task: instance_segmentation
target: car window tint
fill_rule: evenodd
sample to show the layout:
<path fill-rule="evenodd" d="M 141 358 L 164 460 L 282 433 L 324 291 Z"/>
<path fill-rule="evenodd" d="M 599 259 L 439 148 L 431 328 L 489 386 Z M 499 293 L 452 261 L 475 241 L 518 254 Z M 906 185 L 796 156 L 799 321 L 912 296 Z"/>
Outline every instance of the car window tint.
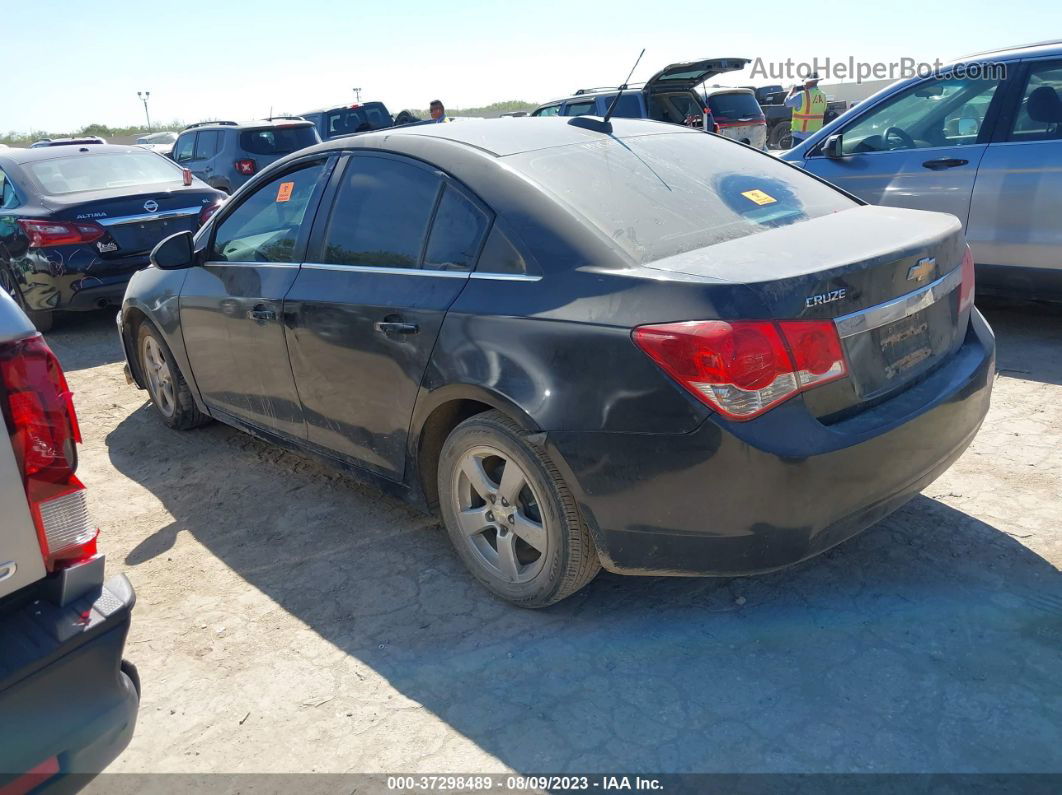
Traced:
<path fill-rule="evenodd" d="M 495 224 L 489 235 L 478 260 L 476 271 L 482 273 L 519 274 L 526 274 L 528 270 L 526 262 L 523 257 L 503 232 Z"/>
<path fill-rule="evenodd" d="M 172 183 L 179 184 L 182 178 L 181 171 L 174 163 L 156 154 L 141 149 L 134 152 L 95 152 L 47 159 L 26 164 L 24 168 L 40 186 L 43 193 L 53 196 L 103 189 Z"/>
<path fill-rule="evenodd" d="M 438 270 L 471 270 L 489 220 L 486 214 L 456 189 L 447 187 L 439 204 L 431 229 L 423 267 Z"/>
<path fill-rule="evenodd" d="M 196 143 L 194 153 L 194 159 L 199 160 L 208 159 L 214 156 L 217 150 L 217 144 L 221 131 L 213 130 L 199 132 Z"/>
<path fill-rule="evenodd" d="M 0 171 L 0 209 L 11 209 L 17 207 L 19 203 L 12 184 L 4 172 Z"/>
<path fill-rule="evenodd" d="M 752 93 L 736 92 L 715 94 L 709 97 L 709 110 L 717 120 L 731 120 L 762 117 L 762 111 L 759 104 Z M 695 113 L 703 112 L 699 107 Z"/>
<path fill-rule="evenodd" d="M 1008 141 L 1062 140 L 1062 61 L 1052 61 L 1032 65 L 1020 106 L 1010 133 Z"/>
<path fill-rule="evenodd" d="M 596 102 L 593 100 L 580 102 L 570 102 L 565 107 L 562 115 L 567 116 L 571 116 L 588 115 L 593 113 Z"/>
<path fill-rule="evenodd" d="M 418 267 L 424 239 L 440 187 L 440 177 L 417 166 L 397 160 L 377 157 L 352 157 L 347 165 L 326 230 L 322 262 L 328 264 L 410 268 Z"/>
<path fill-rule="evenodd" d="M 195 133 L 187 133 L 180 136 L 174 146 L 173 155 L 176 162 L 184 162 L 192 160 L 196 135 Z"/>
<path fill-rule="evenodd" d="M 320 141 L 313 124 L 282 126 L 244 131 L 240 133 L 240 148 L 251 154 L 266 155 L 287 154 L 312 145 Z"/>
<path fill-rule="evenodd" d="M 732 144 L 715 136 L 689 131 L 619 138 L 610 137 L 588 143 L 525 152 L 506 157 L 507 164 L 528 176 L 637 262 L 642 264 L 859 206 L 839 191 L 768 155 Z"/>
<path fill-rule="evenodd" d="M 294 249 L 305 214 L 323 167 L 322 161 L 276 178 L 260 187 L 221 221 L 216 231 L 210 259 L 223 262 L 291 262 L 294 256 Z"/>
<path fill-rule="evenodd" d="M 641 118 L 643 115 L 638 94 L 629 92 L 621 95 L 613 110 L 612 116 L 622 118 Z M 606 113 L 615 100 L 617 95 L 602 97 L 603 106 Z"/>
<path fill-rule="evenodd" d="M 553 105 L 551 106 L 545 107 L 535 111 L 532 115 L 537 117 L 556 116 L 559 114 L 560 109 L 560 105 Z"/>
<path fill-rule="evenodd" d="M 842 153 L 848 154 L 976 144 L 986 113 L 1000 81 L 967 77 L 934 79 L 917 84 L 864 114 L 843 130 Z"/>

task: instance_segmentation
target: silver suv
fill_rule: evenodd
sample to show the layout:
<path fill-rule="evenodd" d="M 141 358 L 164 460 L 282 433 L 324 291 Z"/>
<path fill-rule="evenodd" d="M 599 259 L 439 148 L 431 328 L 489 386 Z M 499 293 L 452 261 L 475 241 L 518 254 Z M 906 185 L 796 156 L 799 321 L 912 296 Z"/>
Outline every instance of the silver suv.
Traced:
<path fill-rule="evenodd" d="M 195 176 L 217 189 L 231 193 L 267 165 L 288 154 L 320 142 L 320 137 L 314 124 L 300 117 L 275 117 L 270 119 L 250 122 L 220 121 L 201 122 L 187 126 L 178 137 L 169 156 L 180 165 L 190 169 Z"/>

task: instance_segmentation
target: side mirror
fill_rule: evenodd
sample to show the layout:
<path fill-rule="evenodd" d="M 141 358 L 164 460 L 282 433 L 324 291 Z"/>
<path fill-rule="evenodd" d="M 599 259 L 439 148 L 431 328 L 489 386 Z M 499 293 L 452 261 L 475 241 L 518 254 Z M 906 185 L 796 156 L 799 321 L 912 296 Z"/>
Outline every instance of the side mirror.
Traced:
<path fill-rule="evenodd" d="M 840 158 L 843 154 L 842 150 L 843 136 L 840 134 L 836 134 L 829 137 L 826 141 L 823 147 L 823 152 L 826 157 L 834 159 Z"/>
<path fill-rule="evenodd" d="M 150 263 L 159 269 L 172 270 L 186 268 L 192 266 L 194 260 L 193 237 L 191 231 L 183 231 L 167 237 L 158 243 L 150 254 Z"/>

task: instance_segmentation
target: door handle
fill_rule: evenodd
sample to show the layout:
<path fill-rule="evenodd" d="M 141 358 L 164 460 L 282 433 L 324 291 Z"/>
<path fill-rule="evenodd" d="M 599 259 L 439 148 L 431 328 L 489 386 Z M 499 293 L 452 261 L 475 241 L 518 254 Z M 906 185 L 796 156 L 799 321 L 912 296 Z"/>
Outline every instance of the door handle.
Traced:
<path fill-rule="evenodd" d="M 419 327 L 415 324 L 393 321 L 379 321 L 373 324 L 376 331 L 390 336 L 411 335 L 419 332 Z"/>
<path fill-rule="evenodd" d="M 941 170 L 966 165 L 969 161 L 965 159 L 951 158 L 939 158 L 925 161 L 922 165 L 926 168 L 933 170 Z"/>
<path fill-rule="evenodd" d="M 277 316 L 275 310 L 269 308 L 263 305 L 258 305 L 247 313 L 248 317 L 256 321 L 271 321 L 276 320 Z"/>

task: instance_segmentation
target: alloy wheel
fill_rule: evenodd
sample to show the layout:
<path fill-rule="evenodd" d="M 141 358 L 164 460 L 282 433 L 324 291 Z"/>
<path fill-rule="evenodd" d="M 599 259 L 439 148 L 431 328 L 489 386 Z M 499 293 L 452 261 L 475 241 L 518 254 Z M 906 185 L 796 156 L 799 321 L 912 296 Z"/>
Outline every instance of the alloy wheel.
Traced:
<path fill-rule="evenodd" d="M 149 335 L 143 338 L 141 359 L 148 383 L 149 392 L 158 409 L 165 417 L 172 417 L 176 409 L 175 388 L 170 367 L 157 340 L 153 336 Z"/>

